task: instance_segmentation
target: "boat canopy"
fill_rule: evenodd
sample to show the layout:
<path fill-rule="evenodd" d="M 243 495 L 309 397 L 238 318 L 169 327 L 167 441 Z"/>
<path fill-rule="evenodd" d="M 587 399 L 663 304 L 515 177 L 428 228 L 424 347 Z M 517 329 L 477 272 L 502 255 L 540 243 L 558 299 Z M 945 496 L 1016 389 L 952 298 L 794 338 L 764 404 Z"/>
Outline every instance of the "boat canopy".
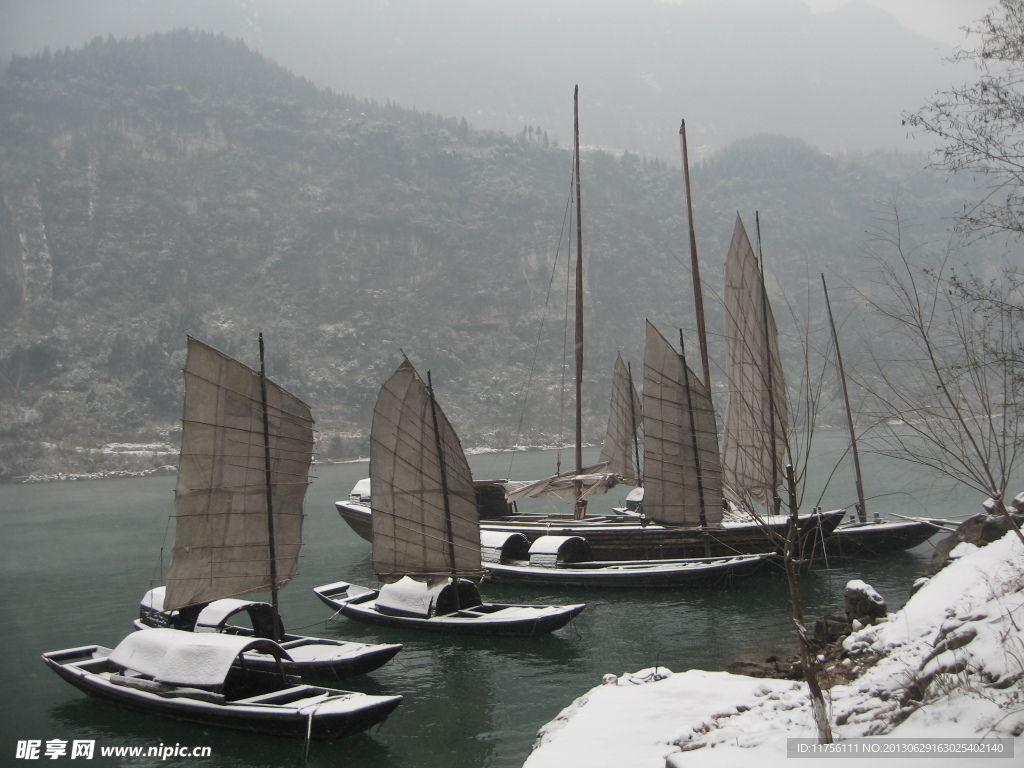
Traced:
<path fill-rule="evenodd" d="M 162 612 L 164 611 L 164 601 L 166 590 L 166 586 L 160 586 L 152 589 L 146 592 L 141 601 L 142 607 Z"/>
<path fill-rule="evenodd" d="M 481 542 L 482 558 L 483 562 L 507 563 L 518 560 L 527 561 L 530 556 L 530 542 L 524 534 L 516 532 L 481 530 L 480 538 Z"/>
<path fill-rule="evenodd" d="M 451 579 L 416 580 L 406 576 L 395 582 L 383 585 L 379 592 L 376 602 L 377 611 L 385 615 L 427 618 L 449 614 L 459 609 L 480 605 L 481 601 L 475 583 L 462 579 L 458 579 L 458 592 L 456 596 L 456 586 Z"/>
<path fill-rule="evenodd" d="M 529 562 L 530 566 L 553 567 L 563 564 L 568 564 L 591 561 L 591 553 L 589 543 L 581 536 L 571 536 L 546 535 L 538 538 L 531 545 L 529 551 Z"/>
<path fill-rule="evenodd" d="M 230 618 L 242 612 L 247 613 L 252 624 L 252 628 L 256 637 L 273 637 L 275 617 L 278 625 L 277 637 L 284 635 L 283 625 L 270 603 L 226 598 L 209 603 L 197 616 L 194 632 L 222 632 Z"/>
<path fill-rule="evenodd" d="M 166 628 L 153 628 L 135 632 L 127 636 L 109 655 L 109 660 L 118 665 L 150 677 L 155 681 L 175 685 L 211 688 L 223 685 L 230 668 L 240 654 L 249 651 L 266 653 L 283 660 L 292 660 L 287 652 L 271 640 L 223 634 L 199 634 Z"/>

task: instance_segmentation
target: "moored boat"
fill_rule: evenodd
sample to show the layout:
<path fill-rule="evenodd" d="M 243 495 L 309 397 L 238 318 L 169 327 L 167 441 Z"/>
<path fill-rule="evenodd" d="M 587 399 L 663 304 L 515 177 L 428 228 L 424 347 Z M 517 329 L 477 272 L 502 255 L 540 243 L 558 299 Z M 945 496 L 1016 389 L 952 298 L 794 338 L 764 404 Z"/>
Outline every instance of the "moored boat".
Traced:
<path fill-rule="evenodd" d="M 367 623 L 400 628 L 413 627 L 420 630 L 471 635 L 530 637 L 549 633 L 565 626 L 585 608 L 583 604 L 561 606 L 482 603 L 475 583 L 463 578 L 456 583 L 448 579 L 432 585 L 406 578 L 376 590 L 341 582 L 315 587 L 314 592 L 325 604 L 347 617 Z"/>
<path fill-rule="evenodd" d="M 731 584 L 752 574 L 776 556 L 768 553 L 705 558 L 601 561 L 592 560 L 587 542 L 579 536 L 542 536 L 530 544 L 521 533 L 483 533 L 482 541 L 485 554 L 484 565 L 486 579 L 498 583 L 538 586 L 605 587 L 649 588 L 654 587 L 721 587 Z"/>
<path fill-rule="evenodd" d="M 924 543 L 943 528 L 941 524 L 924 519 L 918 520 L 883 520 L 867 522 L 852 521 L 840 524 L 826 541 L 826 552 L 835 555 L 881 555 L 911 549 Z"/>
<path fill-rule="evenodd" d="M 394 657 L 402 648 L 402 644 L 380 644 L 302 636 L 288 633 L 270 603 L 226 598 L 176 611 L 163 610 L 165 587 L 158 587 L 146 593 L 140 605 L 140 618 L 135 621 L 135 628 L 141 630 L 156 627 L 164 627 L 200 633 L 219 633 L 249 637 L 270 638 L 276 615 L 278 643 L 289 653 L 283 664 L 288 672 L 318 679 L 341 679 L 373 671 Z M 279 661 L 272 656 L 258 651 L 249 651 L 244 656 L 245 664 L 258 669 L 276 669 Z M 237 617 L 244 617 L 245 625 L 231 621 Z"/>
<path fill-rule="evenodd" d="M 313 420 L 308 405 L 265 376 L 263 369 L 263 340 L 260 336 L 261 371 L 257 371 L 190 336 L 184 372 L 185 388 L 180 456 L 174 506 L 175 540 L 165 585 L 150 590 L 143 598 L 136 628 L 167 627 L 188 631 L 261 637 L 285 644 L 291 654 L 284 664 L 289 671 L 331 679 L 365 673 L 381 666 L 401 650 L 401 645 L 359 643 L 286 634 L 277 603 L 277 594 L 295 575 L 302 543 L 303 501 L 308 485 L 313 443 Z M 245 659 L 256 667 L 276 668 L 276 660 L 252 651 Z M 237 596 L 255 592 L 271 592 L 271 603 L 237 600 Z M 228 620 L 248 614 L 248 629 Z"/>
<path fill-rule="evenodd" d="M 346 617 L 368 623 L 424 630 L 471 634 L 535 636 L 561 628 L 582 611 L 585 605 L 548 606 L 483 603 L 475 584 L 466 576 L 482 576 L 479 517 L 470 469 L 457 435 L 435 398 L 431 383 L 423 381 L 407 357 L 381 388 L 374 409 L 371 427 L 370 473 L 373 490 L 367 516 L 372 523 L 373 569 L 384 584 L 377 590 L 341 582 L 313 588 L 319 598 Z"/>
<path fill-rule="evenodd" d="M 362 731 L 383 721 L 403 701 L 401 696 L 379 696 L 304 684 L 296 678 L 287 676 L 282 668 L 274 672 L 254 668 L 245 661 L 256 652 L 287 662 L 289 653 L 269 639 L 216 634 L 199 634 L 160 627 L 130 634 L 113 649 L 92 645 L 44 653 L 41 659 L 60 677 L 87 694 L 121 707 L 200 724 L 296 738 L 331 739 Z"/>
<path fill-rule="evenodd" d="M 783 535 L 790 521 L 786 515 L 762 515 L 759 523 L 752 520 L 724 520 L 721 525 L 704 531 L 697 527 L 676 527 L 651 521 L 645 514 L 622 510 L 606 515 L 592 515 L 578 521 L 571 515 L 542 515 L 514 514 L 480 521 L 480 532 L 521 533 L 531 542 L 544 535 L 581 536 L 587 540 L 595 558 L 603 560 L 646 560 L 725 556 L 764 553 L 773 546 L 765 531 L 770 530 Z M 846 510 L 830 510 L 800 515 L 800 539 L 821 545 L 842 521 Z M 368 503 L 348 499 L 336 501 L 337 511 L 353 531 L 365 539 L 372 540 L 372 510 Z M 479 481 L 494 486 L 499 481 Z"/>

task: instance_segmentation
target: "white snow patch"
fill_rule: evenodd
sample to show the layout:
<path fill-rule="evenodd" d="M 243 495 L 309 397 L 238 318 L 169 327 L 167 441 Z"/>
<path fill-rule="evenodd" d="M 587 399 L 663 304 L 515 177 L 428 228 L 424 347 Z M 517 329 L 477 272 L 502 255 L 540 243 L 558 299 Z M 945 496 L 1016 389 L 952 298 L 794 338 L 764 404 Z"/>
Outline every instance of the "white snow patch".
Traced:
<path fill-rule="evenodd" d="M 988 547 L 959 546 L 956 559 L 929 581 L 889 621 L 854 632 L 844 643 L 854 666 L 881 653 L 881 658 L 850 684 L 833 687 L 825 692 L 834 738 L 1008 738 L 1024 734 L 1024 548 L 1012 532 Z M 787 738 L 817 738 L 804 684 L 692 670 L 642 685 L 627 684 L 648 677 L 651 669 L 596 687 L 583 695 L 542 728 L 524 768 L 563 768 L 567 765 L 585 765 L 589 768 L 699 768 L 794 767 L 787 755 Z M 907 758 L 872 758 L 871 768 L 907 768 Z M 943 758 L 942 768 L 976 767 L 978 758 Z M 991 768 L 1019 761 L 1024 754 L 1024 739 L 1017 739 L 1014 761 L 996 760 Z M 831 764 L 827 760 L 798 761 L 797 767 Z"/>

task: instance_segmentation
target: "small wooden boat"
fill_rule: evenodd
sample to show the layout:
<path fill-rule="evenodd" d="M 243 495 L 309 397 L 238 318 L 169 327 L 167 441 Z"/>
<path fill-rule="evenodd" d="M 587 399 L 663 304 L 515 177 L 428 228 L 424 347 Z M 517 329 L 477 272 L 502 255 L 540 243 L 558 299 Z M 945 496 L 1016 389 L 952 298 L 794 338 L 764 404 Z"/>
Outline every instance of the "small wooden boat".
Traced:
<path fill-rule="evenodd" d="M 584 609 L 584 604 L 562 606 L 546 605 L 518 605 L 482 603 L 475 584 L 467 579 L 458 580 L 458 600 L 455 599 L 455 583 L 448 579 L 432 586 L 405 577 L 398 582 L 383 586 L 379 591 L 342 582 L 317 587 L 313 590 L 323 602 L 346 617 L 373 624 L 460 634 L 529 637 L 545 634 L 563 627 Z"/>
<path fill-rule="evenodd" d="M 384 584 L 378 591 L 341 582 L 313 588 L 320 599 L 346 617 L 374 624 L 465 634 L 532 636 L 547 633 L 564 626 L 584 609 L 584 605 L 555 606 L 484 604 L 475 585 L 464 576 L 482 576 L 479 518 L 470 469 L 457 435 L 435 399 L 431 385 L 423 381 L 407 358 L 383 385 L 375 404 L 371 428 L 370 472 L 372 484 L 373 569 Z"/>
<path fill-rule="evenodd" d="M 309 677 L 338 679 L 366 673 L 378 668 L 395 656 L 402 648 L 402 644 L 374 644 L 288 634 L 270 603 L 226 598 L 176 611 L 164 611 L 163 606 L 165 587 L 158 587 L 146 593 L 140 605 L 140 619 L 135 621 L 136 629 L 163 627 L 200 633 L 210 632 L 269 639 L 275 620 L 280 644 L 288 653 L 290 658 L 282 663 L 288 672 Z M 246 664 L 253 668 L 275 670 L 279 661 L 270 654 L 250 650 L 245 656 Z M 247 617 L 248 627 L 230 623 L 231 619 L 243 615 Z"/>
<path fill-rule="evenodd" d="M 305 684 L 285 674 L 283 666 L 276 673 L 254 668 L 247 660 L 256 652 L 287 662 L 289 653 L 271 640 L 221 634 L 185 632 L 167 628 L 156 628 L 130 634 L 114 649 L 92 645 L 44 653 L 41 659 L 66 681 L 90 695 L 122 707 L 206 725 L 298 738 L 331 739 L 359 732 L 383 721 L 402 702 L 402 696 L 378 696 Z"/>
<path fill-rule="evenodd" d="M 836 555 L 878 555 L 910 549 L 924 543 L 941 529 L 941 525 L 923 519 L 921 520 L 907 520 L 868 522 L 851 521 L 838 526 L 826 541 L 826 553 Z"/>
<path fill-rule="evenodd" d="M 589 546 L 583 538 L 574 536 L 542 536 L 530 544 L 522 534 L 486 533 L 482 535 L 485 578 L 496 583 L 541 586 L 598 587 L 722 587 L 751 575 L 763 565 L 777 556 L 773 553 L 750 554 L 725 557 L 624 561 L 595 561 L 591 559 Z"/>

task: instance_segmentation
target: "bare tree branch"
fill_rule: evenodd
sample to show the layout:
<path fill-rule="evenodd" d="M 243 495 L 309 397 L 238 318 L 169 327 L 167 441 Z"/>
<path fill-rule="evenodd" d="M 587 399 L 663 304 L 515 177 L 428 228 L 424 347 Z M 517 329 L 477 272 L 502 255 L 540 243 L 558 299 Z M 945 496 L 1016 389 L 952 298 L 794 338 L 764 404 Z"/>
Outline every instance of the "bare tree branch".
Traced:
<path fill-rule="evenodd" d="M 882 456 L 924 466 L 988 495 L 1003 508 L 1009 485 L 1024 461 L 1024 423 L 1020 420 L 1024 390 L 1020 363 L 1024 325 L 1022 283 L 1009 268 L 1003 268 L 1004 279 L 982 284 L 976 278 L 959 279 L 951 265 L 955 252 L 952 243 L 934 257 L 915 250 L 907 242 L 895 203 L 887 218 L 881 215 L 874 243 L 882 249 L 874 254 L 880 278 L 869 293 L 860 293 L 873 313 L 889 322 L 886 334 L 877 334 L 869 345 L 870 365 L 861 375 L 861 384 L 874 402 L 869 414 L 877 424 L 867 444 Z"/>

